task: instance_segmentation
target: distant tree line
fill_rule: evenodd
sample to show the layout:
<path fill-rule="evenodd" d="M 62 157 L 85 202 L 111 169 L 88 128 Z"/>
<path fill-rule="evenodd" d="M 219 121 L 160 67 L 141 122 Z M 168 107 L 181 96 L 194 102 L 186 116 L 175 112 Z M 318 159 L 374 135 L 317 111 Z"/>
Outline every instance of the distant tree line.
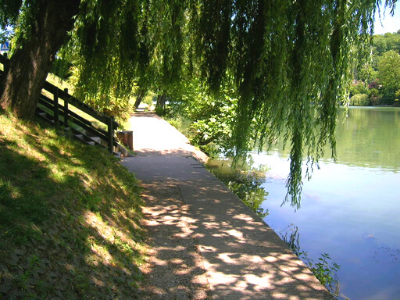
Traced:
<path fill-rule="evenodd" d="M 362 67 L 359 71 L 355 71 L 353 83 L 350 89 L 350 105 L 383 105 L 400 106 L 400 29 L 395 33 L 387 33 L 383 35 L 374 35 L 371 50 L 371 60 Z"/>

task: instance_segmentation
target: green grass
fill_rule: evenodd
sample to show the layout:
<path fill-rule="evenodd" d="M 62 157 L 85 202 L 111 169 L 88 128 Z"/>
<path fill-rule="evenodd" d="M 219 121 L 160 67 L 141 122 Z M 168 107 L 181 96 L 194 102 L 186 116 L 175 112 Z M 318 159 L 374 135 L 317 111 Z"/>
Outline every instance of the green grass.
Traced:
<path fill-rule="evenodd" d="M 48 299 L 52 298 L 77 299 L 131 298 L 137 296 L 137 286 L 142 276 L 139 267 L 144 261 L 144 234 L 140 225 L 141 213 L 139 191 L 135 177 L 124 168 L 117 160 L 104 150 L 84 145 L 59 135 L 45 124 L 24 122 L 0 113 L 0 299 Z"/>

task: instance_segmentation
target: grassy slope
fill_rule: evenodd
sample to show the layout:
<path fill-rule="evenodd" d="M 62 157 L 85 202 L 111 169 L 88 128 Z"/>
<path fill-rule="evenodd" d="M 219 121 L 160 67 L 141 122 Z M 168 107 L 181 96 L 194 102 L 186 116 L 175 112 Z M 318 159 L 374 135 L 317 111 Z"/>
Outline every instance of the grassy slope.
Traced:
<path fill-rule="evenodd" d="M 104 150 L 86 146 L 59 135 L 55 131 L 37 123 L 24 123 L 10 117 L 0 114 L 0 299 L 37 299 L 58 297 L 64 299 L 131 299 L 137 295 L 137 282 L 142 277 L 138 267 L 143 261 L 143 234 L 139 222 L 141 217 L 139 191 L 134 176 L 119 164 L 117 159 L 111 156 Z"/>

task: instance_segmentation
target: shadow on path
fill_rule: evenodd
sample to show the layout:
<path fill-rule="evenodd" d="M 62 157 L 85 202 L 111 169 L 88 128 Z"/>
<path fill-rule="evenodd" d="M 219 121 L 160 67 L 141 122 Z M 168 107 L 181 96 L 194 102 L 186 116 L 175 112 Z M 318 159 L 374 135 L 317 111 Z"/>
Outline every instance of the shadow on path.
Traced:
<path fill-rule="evenodd" d="M 144 299 L 332 299 L 331 295 L 304 264 L 270 228 L 220 181 L 205 169 L 199 162 L 185 154 L 181 155 L 181 149 L 189 149 L 182 138 L 173 138 L 177 130 L 161 119 L 147 115 L 134 118 L 133 123 L 138 147 L 134 150 L 141 153 L 137 157 L 125 158 L 122 163 L 141 180 L 144 188 L 143 196 L 147 206 L 144 210 L 145 225 L 148 231 L 151 252 L 146 273 L 148 282 L 142 287 Z"/>

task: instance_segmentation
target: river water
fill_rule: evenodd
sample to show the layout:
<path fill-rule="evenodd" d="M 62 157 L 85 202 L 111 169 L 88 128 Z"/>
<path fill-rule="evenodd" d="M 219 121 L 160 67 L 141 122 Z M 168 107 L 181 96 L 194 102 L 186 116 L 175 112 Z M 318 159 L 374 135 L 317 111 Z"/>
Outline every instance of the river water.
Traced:
<path fill-rule="evenodd" d="M 252 193 L 253 205 L 261 213 L 269 212 L 263 219 L 275 232 L 294 246 L 297 253 L 302 252 L 304 258 L 316 263 L 323 253 L 329 254 L 330 262 L 340 264 L 340 269 L 335 272 L 339 283 L 340 299 L 400 299 L 400 108 L 354 108 L 348 109 L 348 118 L 339 120 L 337 131 L 337 163 L 333 162 L 328 156 L 320 161 L 320 169 L 315 169 L 311 181 L 304 180 L 302 195 L 301 208 L 296 211 L 289 203 L 282 205 L 286 192 L 285 182 L 289 171 L 288 153 L 277 146 L 268 151 L 251 153 L 251 167 L 258 171 L 239 176 L 239 185 L 234 186 L 231 171 L 227 167 L 227 162 L 211 162 L 210 167 L 217 176 L 241 193 L 245 190 Z"/>

